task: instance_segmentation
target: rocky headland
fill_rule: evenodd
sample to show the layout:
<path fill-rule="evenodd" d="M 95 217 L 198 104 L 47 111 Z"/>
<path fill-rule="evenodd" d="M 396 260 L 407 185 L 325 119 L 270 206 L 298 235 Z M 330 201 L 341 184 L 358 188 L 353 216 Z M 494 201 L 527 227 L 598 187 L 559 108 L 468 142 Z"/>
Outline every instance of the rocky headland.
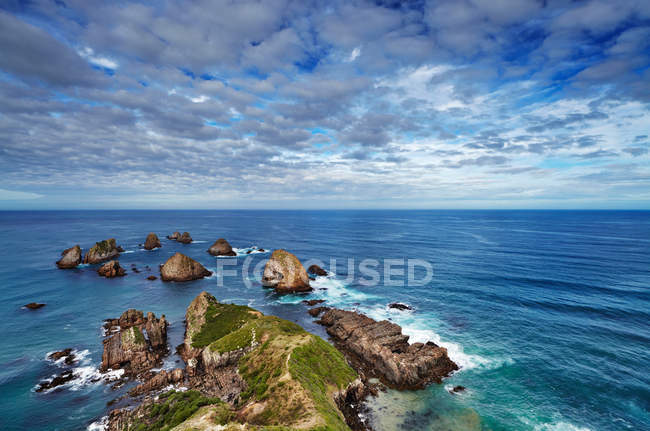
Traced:
<path fill-rule="evenodd" d="M 304 292 L 312 290 L 306 270 L 296 256 L 285 250 L 279 249 L 274 250 L 264 269 L 262 283 L 266 287 L 273 287 L 278 293 Z"/>
<path fill-rule="evenodd" d="M 212 275 L 212 272 L 203 267 L 200 263 L 189 257 L 178 252 L 177 252 L 164 263 L 160 268 L 161 279 L 164 281 L 179 281 L 177 282 L 195 280 Z"/>
<path fill-rule="evenodd" d="M 86 254 L 82 263 L 89 264 L 95 264 L 107 261 L 119 256 L 123 249 L 116 244 L 116 241 L 113 237 L 96 243 Z"/>

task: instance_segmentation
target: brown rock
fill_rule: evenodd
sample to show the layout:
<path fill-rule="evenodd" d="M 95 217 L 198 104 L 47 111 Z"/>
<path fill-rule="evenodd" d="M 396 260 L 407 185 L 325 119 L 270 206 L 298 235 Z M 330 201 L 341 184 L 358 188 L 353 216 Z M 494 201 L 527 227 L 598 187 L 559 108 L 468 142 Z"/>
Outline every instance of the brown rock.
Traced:
<path fill-rule="evenodd" d="M 41 392 L 45 390 L 51 389 L 64 384 L 74 379 L 73 371 L 68 370 L 55 377 L 50 381 L 45 380 L 45 381 L 40 382 L 38 386 L 35 390 L 37 392 Z"/>
<path fill-rule="evenodd" d="M 70 365 L 74 364 L 76 361 L 76 356 L 72 352 L 72 348 L 66 348 L 66 349 L 49 354 L 47 358 L 53 361 L 57 361 L 65 357 L 64 362 L 65 364 Z"/>
<path fill-rule="evenodd" d="M 161 244 L 159 239 L 156 234 L 152 232 L 153 233 L 149 233 L 145 241 L 144 248 L 147 250 L 152 250 L 156 248 L 160 248 Z"/>
<path fill-rule="evenodd" d="M 322 313 L 323 312 L 329 309 L 329 307 L 316 307 L 309 310 L 308 309 L 308 313 L 313 317 L 316 317 Z"/>
<path fill-rule="evenodd" d="M 189 257 L 177 252 L 162 265 L 160 269 L 161 277 L 162 281 L 187 281 L 199 279 L 212 275 L 212 272 L 208 270 L 199 263 Z"/>
<path fill-rule="evenodd" d="M 99 275 L 107 278 L 120 277 L 126 275 L 124 268 L 122 268 L 117 260 L 111 260 L 100 267 L 97 271 Z"/>
<path fill-rule="evenodd" d="M 176 240 L 179 242 L 184 244 L 188 244 L 192 242 L 193 241 L 189 233 L 190 232 L 185 232 Z"/>
<path fill-rule="evenodd" d="M 285 250 L 280 249 L 274 251 L 271 256 L 265 267 L 263 275 L 262 284 L 267 287 L 273 287 L 278 292 L 301 292 L 313 290 L 309 284 L 309 278 L 304 268 L 296 256 Z"/>
<path fill-rule="evenodd" d="M 168 239 L 173 240 L 178 240 L 179 237 L 180 239 L 181 234 L 177 231 L 172 234 L 167 236 Z"/>
<path fill-rule="evenodd" d="M 151 280 L 152 281 L 157 279 L 157 277 L 153 275 L 151 275 L 147 277 L 147 280 Z"/>
<path fill-rule="evenodd" d="M 82 255 L 82 251 L 78 244 L 73 247 L 65 250 L 61 253 L 62 257 L 56 264 L 60 269 L 69 269 L 77 267 L 81 262 Z"/>
<path fill-rule="evenodd" d="M 343 351 L 356 369 L 366 375 L 380 378 L 385 384 L 398 389 L 419 389 L 432 382 L 440 382 L 443 378 L 459 368 L 447 355 L 447 350 L 431 342 L 408 344 L 408 335 L 403 335 L 400 326 L 388 321 L 376 321 L 359 313 L 335 309 L 328 309 L 317 322 L 325 326 L 327 331 L 339 349 Z"/>
<path fill-rule="evenodd" d="M 38 309 L 46 305 L 47 304 L 42 303 L 38 303 L 32 302 L 25 305 L 23 306 L 25 307 L 32 310 Z"/>
<path fill-rule="evenodd" d="M 86 254 L 83 262 L 87 264 L 94 264 L 104 262 L 113 258 L 119 256 L 120 251 L 124 251 L 122 248 L 117 246 L 114 238 L 109 238 L 111 239 L 101 241 L 96 243 Z"/>
<path fill-rule="evenodd" d="M 313 306 L 325 302 L 325 300 L 319 299 L 314 299 L 310 300 L 304 300 L 301 302 L 309 306 Z"/>
<path fill-rule="evenodd" d="M 314 264 L 315 265 L 311 265 L 308 269 L 308 272 L 318 276 L 326 276 L 328 275 L 327 271 L 326 271 L 319 266 Z"/>
<path fill-rule="evenodd" d="M 184 370 L 180 368 L 177 368 L 170 371 L 163 370 L 150 376 L 145 382 L 128 391 L 130 396 L 137 396 L 162 389 L 168 386 L 168 385 L 181 383 L 185 378 Z"/>
<path fill-rule="evenodd" d="M 236 256 L 236 252 L 234 252 L 231 246 L 228 241 L 223 238 L 218 238 L 215 242 L 207 251 L 214 256 Z"/>

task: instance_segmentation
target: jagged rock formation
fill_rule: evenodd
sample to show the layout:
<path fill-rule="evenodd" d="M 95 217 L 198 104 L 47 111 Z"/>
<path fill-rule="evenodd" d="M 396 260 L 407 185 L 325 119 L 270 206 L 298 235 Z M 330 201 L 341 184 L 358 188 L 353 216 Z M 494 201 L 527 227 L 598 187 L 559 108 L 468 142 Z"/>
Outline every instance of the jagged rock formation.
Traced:
<path fill-rule="evenodd" d="M 144 244 L 144 248 L 147 250 L 152 250 L 156 248 L 160 248 L 161 244 L 159 239 L 156 234 L 152 232 L 153 233 L 149 233 L 146 239 Z"/>
<path fill-rule="evenodd" d="M 324 269 L 319 266 L 314 264 L 314 265 L 309 266 L 308 271 L 310 273 L 319 276 L 326 276 L 329 274 Z"/>
<path fill-rule="evenodd" d="M 69 269 L 77 267 L 81 263 L 82 255 L 82 251 L 79 245 L 74 246 L 65 250 L 61 253 L 62 257 L 56 264 L 60 269 Z"/>
<path fill-rule="evenodd" d="M 236 256 L 237 254 L 233 250 L 231 246 L 228 241 L 223 238 L 218 238 L 215 242 L 208 250 L 208 254 L 209 253 L 214 256 Z"/>
<path fill-rule="evenodd" d="M 100 267 L 97 272 L 101 276 L 108 278 L 119 277 L 126 275 L 125 269 L 120 266 L 119 261 L 115 260 L 111 260 Z"/>
<path fill-rule="evenodd" d="M 178 237 L 179 239 L 181 235 L 180 232 L 176 231 L 172 234 L 167 236 L 168 239 L 171 240 L 178 240 Z"/>
<path fill-rule="evenodd" d="M 367 377 L 376 377 L 389 386 L 400 389 L 419 389 L 432 382 L 441 382 L 442 378 L 457 370 L 458 366 L 447 356 L 447 350 L 431 342 L 408 344 L 408 335 L 403 335 L 400 326 L 388 321 L 376 321 L 359 313 L 335 309 L 326 309 L 318 322 L 325 326 L 327 333 L 331 336 L 337 347 L 344 352 L 355 368 Z"/>
<path fill-rule="evenodd" d="M 53 352 L 48 355 L 47 358 L 53 361 L 57 361 L 63 358 L 66 365 L 73 365 L 77 360 L 72 348 L 67 348 L 60 351 Z"/>
<path fill-rule="evenodd" d="M 265 267 L 263 275 L 262 284 L 266 287 L 273 287 L 278 292 L 300 292 L 309 291 L 312 289 L 309 283 L 309 278 L 304 268 L 296 256 L 285 250 L 280 249 L 274 251 L 271 256 Z"/>
<path fill-rule="evenodd" d="M 116 245 L 116 241 L 114 238 L 97 242 L 86 254 L 82 263 L 89 264 L 95 264 L 107 261 L 119 256 L 119 253 L 124 250 Z"/>
<path fill-rule="evenodd" d="M 167 322 L 164 315 L 158 320 L 152 312 L 148 312 L 146 318 L 141 310 L 129 309 L 122 314 L 119 319 L 108 319 L 104 326 L 108 337 L 103 341 L 104 347 L 100 369 L 103 373 L 109 369 L 124 369 L 126 374 L 135 376 L 146 371 L 159 364 L 167 352 Z"/>
<path fill-rule="evenodd" d="M 189 232 L 185 232 L 177 238 L 177 242 L 183 243 L 184 244 L 188 244 L 192 242 L 193 241 L 191 236 L 190 236 Z"/>
<path fill-rule="evenodd" d="M 186 363 L 185 370 L 163 371 L 150 377 L 141 385 L 131 390 L 132 395 L 145 396 L 143 403 L 136 408 L 115 410 L 109 414 L 108 430 L 148 429 L 155 424 L 155 429 L 201 430 L 224 429 L 264 429 L 269 426 L 276 426 L 280 429 L 329 430 L 351 430 L 346 424 L 344 413 L 354 411 L 349 409 L 339 410 L 337 406 L 348 400 L 357 400 L 364 390 L 356 374 L 347 364 L 342 354 L 320 338 L 308 333 L 294 323 L 272 316 L 267 316 L 246 306 L 219 303 L 212 295 L 202 291 L 190 304 L 186 313 L 186 330 L 183 344 L 177 349 Z M 171 383 L 181 381 L 191 389 L 185 392 L 166 392 L 155 398 L 146 395 Z M 127 322 L 140 321 L 139 316 L 126 316 Z"/>
<path fill-rule="evenodd" d="M 203 278 L 212 275 L 212 272 L 203 267 L 200 263 L 178 252 L 171 257 L 160 267 L 161 279 L 164 281 L 189 281 Z"/>

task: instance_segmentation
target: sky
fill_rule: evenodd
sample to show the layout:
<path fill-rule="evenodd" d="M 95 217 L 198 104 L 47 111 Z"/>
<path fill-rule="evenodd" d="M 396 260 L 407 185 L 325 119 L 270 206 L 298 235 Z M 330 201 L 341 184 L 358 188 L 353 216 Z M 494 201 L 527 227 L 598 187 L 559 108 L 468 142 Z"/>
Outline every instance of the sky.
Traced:
<path fill-rule="evenodd" d="M 29 2 L 0 0 L 0 209 L 180 209 L 453 208 L 650 209 L 650 1 L 470 0 L 408 1 L 145 1 L 38 0 Z"/>

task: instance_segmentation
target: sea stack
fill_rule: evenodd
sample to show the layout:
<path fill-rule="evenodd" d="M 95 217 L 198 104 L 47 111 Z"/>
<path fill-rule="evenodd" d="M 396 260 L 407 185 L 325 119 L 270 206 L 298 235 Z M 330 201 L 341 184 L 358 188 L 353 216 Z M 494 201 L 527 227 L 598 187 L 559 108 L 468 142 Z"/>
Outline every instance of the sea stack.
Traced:
<path fill-rule="evenodd" d="M 200 263 L 178 252 L 170 258 L 160 267 L 161 279 L 164 281 L 188 281 L 200 279 L 204 277 L 212 275 L 212 272 L 203 267 Z"/>
<path fill-rule="evenodd" d="M 69 269 L 77 267 L 81 262 L 82 255 L 82 251 L 79 245 L 74 246 L 65 250 L 61 253 L 62 257 L 56 264 L 60 269 Z"/>
<path fill-rule="evenodd" d="M 108 278 L 120 277 L 126 275 L 124 268 L 122 268 L 117 260 L 111 260 L 101 266 L 98 270 L 98 275 Z"/>
<path fill-rule="evenodd" d="M 144 244 L 144 248 L 147 250 L 152 250 L 156 248 L 160 248 L 161 244 L 159 239 L 156 234 L 152 232 L 153 233 L 149 233 Z"/>
<path fill-rule="evenodd" d="M 303 292 L 313 290 L 309 284 L 309 278 L 306 271 L 296 256 L 286 250 L 280 249 L 274 251 L 271 256 L 265 267 L 263 275 L 262 284 L 266 287 L 272 287 L 278 292 Z"/>
<path fill-rule="evenodd" d="M 172 234 L 167 236 L 168 239 L 171 240 L 176 240 L 181 236 L 179 232 L 177 231 Z"/>
<path fill-rule="evenodd" d="M 94 264 L 104 262 L 112 259 L 115 257 L 119 256 L 120 251 L 124 251 L 116 245 L 116 241 L 113 237 L 96 243 L 86 254 L 83 262 L 87 264 Z"/>
<path fill-rule="evenodd" d="M 231 246 L 228 241 L 223 238 L 218 238 L 215 242 L 207 251 L 214 256 L 236 256 L 237 254 L 233 250 Z"/>
<path fill-rule="evenodd" d="M 184 244 L 188 244 L 192 242 L 193 240 L 189 232 L 184 232 L 176 241 Z"/>

